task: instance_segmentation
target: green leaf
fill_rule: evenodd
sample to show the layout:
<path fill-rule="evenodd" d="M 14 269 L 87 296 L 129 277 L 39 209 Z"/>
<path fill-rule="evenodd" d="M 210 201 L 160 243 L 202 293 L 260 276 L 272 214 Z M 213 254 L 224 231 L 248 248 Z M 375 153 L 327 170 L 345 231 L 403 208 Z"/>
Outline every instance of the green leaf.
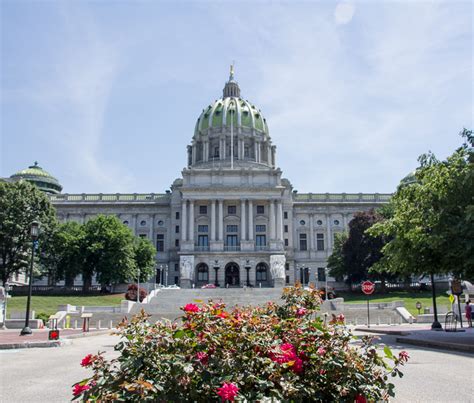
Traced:
<path fill-rule="evenodd" d="M 385 346 L 384 349 L 385 354 L 387 358 L 393 358 L 393 354 L 391 350 L 388 346 Z"/>
<path fill-rule="evenodd" d="M 173 336 L 175 339 L 179 339 L 185 336 L 185 334 L 186 334 L 184 330 L 180 329 L 176 331 L 175 331 L 173 335 Z"/>

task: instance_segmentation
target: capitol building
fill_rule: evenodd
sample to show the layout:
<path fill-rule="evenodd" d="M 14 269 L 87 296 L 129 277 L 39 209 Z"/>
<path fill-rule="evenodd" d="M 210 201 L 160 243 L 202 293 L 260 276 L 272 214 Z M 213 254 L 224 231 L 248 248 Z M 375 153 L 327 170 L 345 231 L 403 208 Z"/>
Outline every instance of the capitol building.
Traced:
<path fill-rule="evenodd" d="M 221 287 L 280 287 L 286 284 L 330 281 L 329 285 L 337 285 L 334 278 L 326 279 L 326 265 L 333 248 L 335 235 L 345 230 L 354 213 L 379 207 L 389 201 L 391 194 L 335 193 L 298 193 L 287 178 L 283 178 L 277 163 L 277 149 L 270 136 L 269 124 L 259 108 L 241 96 L 241 90 L 231 67 L 230 76 L 224 87 L 222 96 L 204 109 L 197 119 L 192 138 L 186 150 L 187 165 L 165 193 L 133 194 L 74 194 L 62 193 L 62 188 L 58 181 L 37 165 L 13 175 L 8 180 L 24 179 L 35 183 L 48 194 L 60 221 L 76 221 L 82 223 L 98 214 L 115 215 L 138 236 L 150 239 L 156 247 L 156 278 L 149 281 L 168 285 L 177 284 L 184 288 L 197 287 L 211 283 Z"/>

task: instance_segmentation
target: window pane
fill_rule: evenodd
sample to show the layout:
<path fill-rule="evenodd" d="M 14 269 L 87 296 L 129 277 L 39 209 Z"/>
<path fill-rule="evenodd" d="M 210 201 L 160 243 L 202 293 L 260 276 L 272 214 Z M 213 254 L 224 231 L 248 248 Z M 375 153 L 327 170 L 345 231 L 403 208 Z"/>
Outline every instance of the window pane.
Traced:
<path fill-rule="evenodd" d="M 227 232 L 234 233 L 238 232 L 238 226 L 236 225 L 227 225 Z"/>
<path fill-rule="evenodd" d="M 227 235 L 226 240 L 227 238 L 227 246 L 238 246 L 237 241 L 237 236 L 235 235 Z"/>
<path fill-rule="evenodd" d="M 266 232 L 266 225 L 256 225 L 256 232 Z"/>
<path fill-rule="evenodd" d="M 236 213 L 236 206 L 228 206 L 228 214 L 235 215 Z"/>
<path fill-rule="evenodd" d="M 266 246 L 266 235 L 257 235 L 256 238 L 256 245 L 259 246 Z"/>
<path fill-rule="evenodd" d="M 208 232 L 208 225 L 198 225 L 198 232 L 199 232 L 203 233 Z"/>
<path fill-rule="evenodd" d="M 203 205 L 199 206 L 199 213 L 201 214 L 205 214 L 203 215 L 207 214 L 207 206 L 201 206 Z"/>
<path fill-rule="evenodd" d="M 198 246 L 204 246 L 204 247 L 208 246 L 208 236 L 206 235 L 199 235 L 198 238 Z"/>
<path fill-rule="evenodd" d="M 317 269 L 318 271 L 318 281 L 325 281 L 326 279 L 325 268 L 321 268 L 321 267 Z"/>
<path fill-rule="evenodd" d="M 265 210 L 263 205 L 257 205 L 257 214 L 264 214 L 264 210 Z"/>

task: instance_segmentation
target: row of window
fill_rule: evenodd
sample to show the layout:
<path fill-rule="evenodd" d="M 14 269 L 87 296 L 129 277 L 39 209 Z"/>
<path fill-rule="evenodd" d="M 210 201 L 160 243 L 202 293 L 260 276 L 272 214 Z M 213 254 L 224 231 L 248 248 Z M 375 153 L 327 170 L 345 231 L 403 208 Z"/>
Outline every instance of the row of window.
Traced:
<path fill-rule="evenodd" d="M 142 220 L 140 223 L 140 226 L 145 226 L 147 225 L 147 221 L 146 220 Z M 158 226 L 162 226 L 164 225 L 164 221 L 162 220 L 160 220 L 157 222 Z M 123 223 L 125 225 L 129 225 L 129 221 L 128 220 L 124 220 Z"/>
<path fill-rule="evenodd" d="M 237 206 L 235 205 L 231 205 L 227 206 L 227 214 L 232 215 L 236 215 L 237 213 Z M 206 205 L 200 205 L 199 208 L 199 214 L 202 215 L 207 215 L 208 213 L 208 206 Z M 257 205 L 256 208 L 256 213 L 261 215 L 266 213 L 265 212 L 265 206 L 263 205 Z M 176 212 L 175 215 L 175 219 L 178 220 L 180 219 L 180 212 Z M 287 219 L 288 217 L 288 213 L 284 211 L 284 218 Z"/>
<path fill-rule="evenodd" d="M 318 220 L 317 219 L 316 224 L 320 226 L 323 225 L 323 221 L 322 220 Z M 334 225 L 338 226 L 340 225 L 340 221 L 336 219 L 336 220 L 333 221 Z M 299 222 L 301 226 L 305 226 L 306 225 L 306 221 L 304 220 L 300 220 L 300 222 Z"/>
<path fill-rule="evenodd" d="M 307 285 L 310 281 L 309 275 L 310 276 L 309 268 L 300 268 L 300 282 Z M 326 272 L 324 267 L 321 267 L 317 268 L 317 280 L 321 282 L 327 281 L 326 280 Z"/>
<path fill-rule="evenodd" d="M 300 251 L 304 251 L 308 250 L 307 241 L 307 234 L 302 232 L 299 236 L 299 247 Z M 323 251 L 324 249 L 324 234 L 316 234 L 316 250 L 319 251 Z"/>

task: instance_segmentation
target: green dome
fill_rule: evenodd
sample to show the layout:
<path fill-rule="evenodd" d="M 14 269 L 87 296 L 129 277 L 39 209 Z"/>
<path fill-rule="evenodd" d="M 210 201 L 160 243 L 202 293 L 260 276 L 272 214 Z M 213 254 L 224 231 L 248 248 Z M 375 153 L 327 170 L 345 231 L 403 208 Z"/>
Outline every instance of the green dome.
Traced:
<path fill-rule="evenodd" d="M 259 109 L 248 101 L 237 97 L 224 97 L 220 98 L 203 110 L 196 123 L 195 134 L 204 134 L 213 129 L 221 130 L 226 127 L 230 129 L 231 119 L 234 129 L 241 128 L 257 131 L 268 134 L 268 127 L 265 119 Z"/>
<path fill-rule="evenodd" d="M 46 193 L 56 194 L 61 192 L 62 187 L 56 178 L 40 167 L 36 161 L 35 164 L 14 174 L 10 178 L 15 181 L 25 180 L 36 185 L 38 188 Z"/>
<path fill-rule="evenodd" d="M 223 92 L 223 97 L 216 100 L 213 103 L 203 110 L 196 123 L 195 131 L 195 135 L 202 134 L 206 134 L 209 132 L 222 131 L 222 129 L 229 129 L 232 120 L 233 128 L 253 131 L 268 134 L 268 128 L 266 120 L 259 109 L 253 104 L 247 100 L 242 99 L 240 95 L 240 89 L 237 82 L 234 79 L 233 67 L 232 66 L 229 80 L 225 85 Z"/>

